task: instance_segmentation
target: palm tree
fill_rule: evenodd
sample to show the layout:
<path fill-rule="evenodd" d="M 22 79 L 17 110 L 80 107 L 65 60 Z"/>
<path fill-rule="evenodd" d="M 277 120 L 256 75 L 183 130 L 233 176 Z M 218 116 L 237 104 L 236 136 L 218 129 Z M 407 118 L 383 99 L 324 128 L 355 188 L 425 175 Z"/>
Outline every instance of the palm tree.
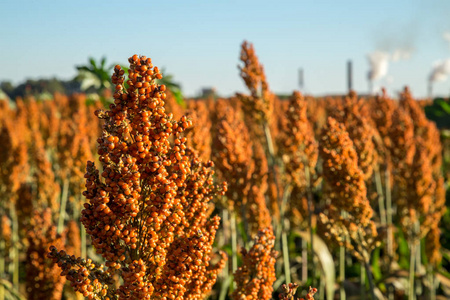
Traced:
<path fill-rule="evenodd" d="M 89 64 L 76 67 L 79 73 L 76 77 L 76 79 L 81 81 L 81 89 L 85 91 L 92 87 L 100 91 L 111 87 L 110 78 L 110 73 L 113 68 L 113 65 L 106 67 L 106 57 L 102 57 L 99 63 L 95 61 L 95 59 L 90 56 L 89 60 Z"/>

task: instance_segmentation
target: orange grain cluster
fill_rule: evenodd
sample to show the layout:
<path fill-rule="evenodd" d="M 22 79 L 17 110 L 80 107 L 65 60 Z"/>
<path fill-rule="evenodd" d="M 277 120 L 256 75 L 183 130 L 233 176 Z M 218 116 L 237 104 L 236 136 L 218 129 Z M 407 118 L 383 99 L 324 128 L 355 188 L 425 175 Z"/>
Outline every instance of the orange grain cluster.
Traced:
<path fill-rule="evenodd" d="M 285 166 L 285 172 L 289 183 L 298 187 L 302 190 L 306 189 L 307 184 L 306 169 L 308 167 L 310 174 L 314 173 L 318 155 L 318 146 L 315 140 L 312 127 L 307 118 L 307 104 L 303 96 L 300 92 L 294 92 L 290 98 L 288 110 L 285 117 L 286 121 L 282 134 L 278 140 L 278 144 L 279 154 L 282 158 Z"/>
<path fill-rule="evenodd" d="M 252 155 L 252 143 L 249 132 L 245 124 L 238 116 L 238 111 L 230 107 L 223 113 L 219 112 L 219 119 L 215 129 L 216 133 L 213 139 L 213 159 L 216 163 L 216 168 L 221 178 L 228 182 L 228 189 L 226 193 L 229 203 L 230 208 L 240 212 L 241 208 L 247 204 L 247 200 L 251 185 L 251 180 L 252 174 L 256 169 L 251 159 Z"/>
<path fill-rule="evenodd" d="M 284 300 L 312 300 L 314 299 L 314 295 L 318 292 L 316 288 L 309 287 L 309 289 L 307 293 L 306 298 L 296 298 L 295 295 L 296 292 L 298 287 L 298 284 L 294 283 L 289 283 L 288 285 L 284 284 L 281 287 L 281 292 L 279 295 L 279 299 Z"/>
<path fill-rule="evenodd" d="M 346 130 L 344 125 L 339 123 L 334 119 L 329 117 L 320 142 L 320 155 L 323 160 L 323 176 L 326 183 L 324 190 L 325 198 L 330 201 L 325 210 L 320 216 L 321 221 L 325 228 L 325 235 L 338 244 L 343 245 L 359 259 L 363 261 L 368 261 L 370 252 L 375 246 L 377 234 L 375 224 L 371 219 L 374 213 L 366 196 L 367 192 L 363 173 L 359 168 L 357 154 Z"/>
<path fill-rule="evenodd" d="M 193 123 L 193 127 L 185 133 L 188 140 L 188 146 L 197 152 L 199 157 L 206 161 L 211 159 L 211 129 L 212 125 L 210 117 L 210 113 L 208 109 L 207 105 L 205 101 L 199 100 L 201 101 L 188 101 L 188 112 L 187 116 L 191 118 Z"/>
<path fill-rule="evenodd" d="M 245 299 L 252 300 L 267 300 L 272 298 L 273 284 L 276 280 L 275 275 L 275 263 L 277 252 L 273 250 L 275 239 L 271 228 L 267 228 L 259 231 L 254 243 L 254 244 L 248 252 L 244 248 L 242 251 L 243 261 L 242 266 L 237 269 L 234 275 L 234 280 L 237 284 L 235 291 L 231 294 L 232 299 L 237 300 Z"/>
<path fill-rule="evenodd" d="M 61 248 L 64 244 L 65 238 L 65 234 L 61 235 L 57 234 L 56 227 L 53 223 L 51 210 L 49 208 L 43 211 L 36 210 L 28 227 L 26 235 L 29 246 L 26 252 L 26 287 L 28 295 L 28 299 L 34 300 L 41 299 L 57 300 L 61 299 L 64 284 L 66 279 L 60 276 L 60 273 L 55 263 L 46 259 L 46 254 L 51 244 Z"/>
<path fill-rule="evenodd" d="M 271 120 L 273 112 L 274 98 L 273 94 L 270 93 L 264 72 L 264 68 L 259 61 L 252 44 L 244 41 L 241 46 L 241 52 L 240 59 L 243 63 L 243 66 L 239 66 L 240 75 L 250 92 L 250 95 L 246 95 L 238 94 L 238 98 L 242 101 L 244 111 L 251 119 L 257 123 L 266 122 Z"/>
<path fill-rule="evenodd" d="M 380 139 L 376 144 L 380 162 L 381 164 L 390 165 L 390 159 L 388 149 L 391 147 L 390 130 L 394 120 L 394 113 L 397 106 L 394 100 L 390 99 L 387 95 L 385 90 L 383 90 L 382 94 L 375 97 L 371 103 L 370 108 L 371 108 L 371 112 L 370 116 L 375 127 L 379 135 Z"/>
<path fill-rule="evenodd" d="M 112 81 L 115 85 L 114 102 L 108 111 L 97 111 L 96 116 L 105 120 L 102 136 L 97 139 L 99 159 L 102 164 L 102 173 L 97 169 L 92 161 L 87 164 L 85 197 L 89 202 L 84 204 L 81 220 L 96 250 L 106 261 L 104 267 L 71 257 L 53 247 L 48 255 L 60 265 L 68 279 L 74 284 L 74 288 L 90 299 L 184 299 L 185 295 L 203 295 L 209 292 L 218 270 L 208 265 L 212 255 L 212 245 L 219 220 L 218 218 L 209 219 L 207 213 L 210 201 L 215 195 L 224 193 L 225 186 L 220 187 L 213 184 L 212 162 L 204 163 L 186 146 L 187 140 L 182 134 L 193 123 L 184 116 L 176 122 L 172 115 L 165 112 L 166 86 L 154 83 L 163 77 L 157 67 L 153 66 L 150 58 L 135 55 L 129 59 L 130 65 L 127 81 L 120 66 L 115 67 Z M 117 275 L 121 276 L 123 282 L 112 285 Z M 184 260 L 178 262 L 176 269 L 171 263 L 175 258 Z"/>
<path fill-rule="evenodd" d="M 370 123 L 371 119 L 366 117 L 363 112 L 365 99 L 358 99 L 357 94 L 352 90 L 344 100 L 343 103 L 336 108 L 332 113 L 332 117 L 344 125 L 352 141 L 358 157 L 358 165 L 362 172 L 365 180 L 369 180 L 372 176 L 373 170 L 377 162 L 377 154 L 373 140 L 374 140 L 375 131 L 374 130 Z"/>

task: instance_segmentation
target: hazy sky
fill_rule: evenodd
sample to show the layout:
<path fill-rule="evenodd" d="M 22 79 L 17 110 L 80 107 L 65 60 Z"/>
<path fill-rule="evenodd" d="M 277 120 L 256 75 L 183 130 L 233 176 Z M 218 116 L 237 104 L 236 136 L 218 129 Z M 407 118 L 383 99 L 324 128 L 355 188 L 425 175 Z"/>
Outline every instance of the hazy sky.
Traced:
<path fill-rule="evenodd" d="M 450 0 L 352 1 L 338 0 L 318 1 L 221 1 L 217 0 L 199 1 L 57 1 L 40 1 L 1 0 L 0 5 L 0 80 L 12 80 L 15 84 L 27 78 L 48 78 L 55 76 L 68 80 L 77 74 L 74 66 L 87 63 L 89 56 L 99 59 L 105 55 L 109 63 L 126 63 L 128 57 L 136 53 L 151 57 L 155 65 L 163 67 L 180 82 L 186 95 L 197 95 L 202 87 L 215 87 L 222 96 L 245 90 L 238 71 L 240 45 L 244 39 L 252 42 L 263 65 L 271 88 L 274 92 L 289 93 L 298 87 L 298 68 L 303 67 L 305 76 L 305 91 L 313 94 L 340 93 L 346 91 L 346 61 L 352 59 L 354 67 L 354 88 L 359 92 L 366 92 L 368 88 L 367 76 L 369 69 L 368 54 L 378 49 L 392 54 L 396 50 L 410 51 L 410 58 L 389 63 L 388 74 L 374 86 L 386 85 L 392 94 L 408 84 L 416 96 L 426 96 L 427 82 L 434 62 L 450 58 L 450 43 L 443 38 L 444 33 L 450 30 Z M 435 83 L 434 92 L 450 94 L 450 80 Z"/>

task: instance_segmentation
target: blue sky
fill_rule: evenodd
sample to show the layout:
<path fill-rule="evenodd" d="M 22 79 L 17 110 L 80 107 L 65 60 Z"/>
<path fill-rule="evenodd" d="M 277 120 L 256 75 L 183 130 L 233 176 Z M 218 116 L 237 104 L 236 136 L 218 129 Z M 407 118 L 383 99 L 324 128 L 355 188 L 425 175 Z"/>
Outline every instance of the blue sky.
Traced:
<path fill-rule="evenodd" d="M 197 95 L 202 87 L 215 87 L 219 93 L 226 96 L 245 89 L 238 73 L 240 45 L 244 39 L 252 42 L 263 65 L 271 88 L 274 92 L 289 93 L 298 87 L 297 71 L 302 66 L 305 76 L 305 92 L 317 95 L 346 92 L 346 61 L 352 59 L 354 67 L 354 89 L 362 94 L 368 90 L 367 74 L 369 70 L 367 54 L 376 50 L 391 51 L 401 48 L 411 50 L 411 58 L 390 62 L 387 77 L 376 82 L 375 86 L 386 85 L 392 94 L 408 84 L 416 96 L 426 96 L 427 80 L 435 61 L 450 58 L 450 44 L 443 39 L 443 33 L 450 30 L 450 0 L 350 1 L 341 0 L 315 1 L 217 1 L 98 1 L 4 1 L 0 2 L 0 80 L 10 80 L 17 83 L 27 78 L 49 78 L 55 76 L 68 80 L 76 75 L 75 65 L 85 64 L 90 56 L 98 59 L 105 55 L 109 63 L 126 63 L 128 57 L 135 53 L 150 56 L 156 66 L 164 67 L 180 83 L 186 95 Z M 433 85 L 435 93 L 448 95 L 450 91 L 450 79 Z"/>

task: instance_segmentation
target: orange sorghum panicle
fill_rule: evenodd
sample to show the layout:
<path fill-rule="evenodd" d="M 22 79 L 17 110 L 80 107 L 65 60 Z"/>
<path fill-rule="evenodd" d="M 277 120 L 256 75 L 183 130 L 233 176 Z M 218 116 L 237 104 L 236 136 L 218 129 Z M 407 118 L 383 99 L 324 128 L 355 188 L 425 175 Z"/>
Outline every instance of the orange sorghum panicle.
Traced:
<path fill-rule="evenodd" d="M 238 300 L 243 299 L 266 300 L 271 299 L 273 288 L 273 284 L 275 281 L 275 264 L 277 252 L 273 250 L 274 246 L 275 238 L 273 234 L 272 228 L 267 228 L 259 231 L 254 243 L 254 244 L 248 252 L 244 249 L 242 250 L 243 260 L 242 266 L 237 269 L 234 274 L 234 280 L 236 283 L 236 288 L 232 295 L 232 299 Z"/>
<path fill-rule="evenodd" d="M 2 214 L 1 216 L 0 225 L 0 237 L 4 240 L 5 244 L 5 251 L 9 248 L 11 240 L 11 221 L 6 214 Z M 1 253 L 0 255 L 6 256 L 6 253 Z"/>
<path fill-rule="evenodd" d="M 372 175 L 374 167 L 377 162 L 377 154 L 373 140 L 375 133 L 374 129 L 370 123 L 371 120 L 362 115 L 363 99 L 358 100 L 357 94 L 352 90 L 344 100 L 342 105 L 338 105 L 337 109 L 332 112 L 332 117 L 344 125 L 352 141 L 358 157 L 358 165 L 362 172 L 366 181 L 370 179 Z"/>
<path fill-rule="evenodd" d="M 440 133 L 434 122 L 427 119 L 424 109 L 421 107 L 417 100 L 412 97 L 411 93 L 406 86 L 404 91 L 401 95 L 400 101 L 400 105 L 411 118 L 413 122 L 415 136 L 423 139 L 426 153 L 430 160 L 433 171 L 433 175 L 435 178 L 440 175 L 441 170 L 440 170 L 442 163 L 442 147 L 440 137 Z"/>
<path fill-rule="evenodd" d="M 229 106 L 223 113 L 219 113 L 219 123 L 217 124 L 216 133 L 213 139 L 213 159 L 216 163 L 216 167 L 221 178 L 228 182 L 228 189 L 226 194 L 231 208 L 239 212 L 242 206 L 246 204 L 247 197 L 250 189 L 250 181 L 255 168 L 253 161 L 250 159 L 252 155 L 252 142 L 247 128 L 244 122 L 238 117 L 238 111 Z"/>
<path fill-rule="evenodd" d="M 19 228 L 24 229 L 27 225 L 32 217 L 34 209 L 36 208 L 35 197 L 33 194 L 33 184 L 30 182 L 23 182 L 20 186 L 17 192 L 17 200 L 15 204 L 19 225 Z"/>
<path fill-rule="evenodd" d="M 297 299 L 301 300 L 305 300 L 304 298 L 296 298 L 295 295 L 296 292 L 298 287 L 298 284 L 294 283 L 289 283 L 288 285 L 284 284 L 281 286 L 282 291 L 279 295 L 279 299 L 284 300 L 297 300 Z M 310 287 L 309 288 L 308 292 L 306 296 L 306 300 L 312 300 L 314 299 L 315 292 L 316 294 L 318 289 Z"/>
<path fill-rule="evenodd" d="M 188 102 L 188 107 L 189 111 L 188 116 L 192 118 L 193 127 L 188 130 L 186 134 L 186 138 L 188 139 L 188 146 L 194 150 L 198 152 L 199 157 L 206 161 L 211 159 L 211 129 L 212 125 L 210 117 L 210 113 L 208 109 L 204 100 L 193 100 Z"/>
<path fill-rule="evenodd" d="M 334 119 L 329 116 L 327 126 L 324 130 L 320 145 L 320 154 L 323 159 L 323 177 L 327 184 L 326 188 L 326 195 L 331 201 L 331 205 L 350 214 L 364 226 L 368 225 L 373 214 L 373 211 L 366 197 L 366 187 L 363 178 L 363 173 L 359 168 L 357 154 L 355 150 L 344 125 L 339 123 Z"/>
<path fill-rule="evenodd" d="M 410 214 L 415 210 L 410 210 L 409 200 L 411 184 L 412 184 L 412 166 L 414 158 L 416 154 L 416 141 L 414 135 L 414 126 L 411 118 L 401 107 L 397 107 L 393 114 L 393 122 L 388 134 L 391 142 L 388 148 L 389 154 L 392 164 L 396 168 L 392 168 L 393 181 L 395 188 L 393 191 L 393 199 L 395 199 L 398 210 L 397 210 L 402 221 L 402 227 L 406 230 L 413 227 L 413 225 L 416 220 L 415 214 Z"/>
<path fill-rule="evenodd" d="M 26 237 L 29 245 L 26 254 L 26 286 L 28 295 L 28 299 L 45 299 L 56 300 L 61 299 L 63 287 L 66 279 L 60 276 L 59 271 L 54 262 L 46 259 L 46 254 L 51 244 L 61 248 L 64 244 L 65 238 L 65 234 L 61 235 L 57 234 L 56 227 L 53 223 L 51 210 L 48 208 L 43 211 L 36 211 L 27 229 Z"/>
<path fill-rule="evenodd" d="M 35 186 L 34 193 L 35 205 L 41 207 L 50 207 L 55 213 L 59 212 L 59 198 L 60 187 L 56 180 L 55 175 L 52 168 L 52 164 L 48 158 L 43 139 L 40 132 L 36 131 L 34 134 L 34 142 L 31 148 L 31 158 L 34 164 L 32 175 Z"/>
<path fill-rule="evenodd" d="M 24 129 L 23 120 L 16 119 L 13 125 L 13 120 L 8 118 L 0 120 L 0 144 L 3 150 L 0 153 L 0 165 L 2 166 L 0 169 L 0 193 L 3 194 L 4 199 L 9 199 L 13 204 L 16 200 L 16 193 L 20 186 L 27 178 L 29 169 L 27 148 Z"/>
<path fill-rule="evenodd" d="M 396 109 L 396 104 L 393 100 L 388 97 L 384 88 L 381 95 L 377 95 L 371 103 L 371 118 L 375 126 L 380 137 L 380 141 L 376 144 L 379 157 L 381 163 L 389 164 L 390 159 L 388 154 L 387 149 L 390 148 L 391 141 L 389 133 L 394 119 L 394 113 Z"/>
<path fill-rule="evenodd" d="M 439 228 L 439 222 L 435 222 L 428 232 L 426 236 L 425 237 L 425 251 L 427 258 L 428 262 L 431 266 L 436 267 L 439 265 L 442 260 L 441 248 L 440 239 L 441 231 Z"/>
<path fill-rule="evenodd" d="M 325 227 L 324 232 L 325 236 L 337 243 L 346 246 L 358 260 L 368 261 L 370 252 L 372 251 L 376 244 L 377 231 L 374 223 L 371 219 L 373 214 L 373 210 L 366 196 L 366 188 L 362 171 L 359 169 L 357 155 L 352 142 L 347 133 L 344 125 L 339 123 L 334 119 L 329 116 L 327 126 L 323 131 L 323 135 L 320 144 L 320 155 L 323 160 L 323 176 L 326 184 L 324 188 L 324 196 L 329 202 L 324 212 L 320 214 L 321 225 Z"/>
<path fill-rule="evenodd" d="M 270 93 L 267 81 L 265 76 L 263 67 L 259 61 L 252 44 L 244 41 L 241 46 L 241 52 L 240 59 L 243 63 L 243 66 L 239 66 L 240 74 L 250 92 L 249 96 L 238 94 L 239 99 L 243 102 L 243 108 L 250 118 L 251 118 L 257 123 L 268 121 L 272 119 L 274 95 Z"/>
<path fill-rule="evenodd" d="M 125 81 L 125 73 L 119 65 L 115 66 L 112 81 L 116 86 L 113 103 L 108 111 L 97 110 L 96 115 L 105 120 L 102 136 L 98 138 L 98 153 L 102 168 L 101 174 L 92 161 L 87 163 L 86 189 L 83 193 L 89 202 L 84 204 L 81 220 L 91 238 L 97 253 L 102 255 L 106 261 L 104 267 L 73 258 L 52 248 L 49 256 L 60 263 L 64 273 L 78 291 L 91 297 L 108 297 L 112 299 L 183 299 L 185 293 L 208 294 L 210 273 L 196 279 L 195 291 L 189 291 L 193 279 L 191 268 L 207 267 L 212 253 L 212 245 L 219 220 L 218 218 L 209 219 L 208 211 L 211 199 L 216 195 L 224 193 L 225 185 L 220 187 L 213 184 L 212 162 L 203 163 L 187 145 L 187 139 L 182 133 L 193 124 L 185 115 L 178 122 L 165 109 L 166 87 L 155 82 L 163 77 L 158 68 L 153 65 L 149 57 L 135 55 L 129 59 L 128 81 Z M 176 257 L 186 257 L 186 269 L 176 269 L 168 267 Z M 203 256 L 193 260 L 192 251 L 196 246 Z M 113 283 L 117 284 L 115 275 L 122 276 L 123 282 L 117 289 Z M 174 285 L 174 278 L 184 279 Z M 197 238 L 200 242 L 192 244 Z"/>
<path fill-rule="evenodd" d="M 298 187 L 302 190 L 306 189 L 307 184 L 306 180 L 305 168 L 309 169 L 310 174 L 314 174 L 318 156 L 318 145 L 314 138 L 314 134 L 310 123 L 307 118 L 307 104 L 302 94 L 298 92 L 294 92 L 289 101 L 289 107 L 285 117 L 287 121 L 283 129 L 283 133 L 278 142 L 281 156 L 285 165 L 288 182 Z"/>

